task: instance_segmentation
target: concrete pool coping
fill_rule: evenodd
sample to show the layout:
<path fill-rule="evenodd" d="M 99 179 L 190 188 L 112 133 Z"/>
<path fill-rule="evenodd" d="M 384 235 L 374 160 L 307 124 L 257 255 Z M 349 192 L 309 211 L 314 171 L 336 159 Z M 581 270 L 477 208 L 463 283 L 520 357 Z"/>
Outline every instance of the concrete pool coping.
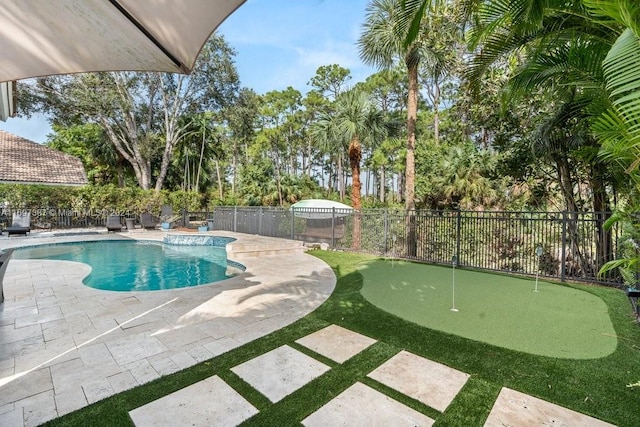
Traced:
<path fill-rule="evenodd" d="M 327 299 L 335 287 L 336 278 L 330 267 L 320 260 L 304 253 L 302 242 L 226 232 L 210 232 L 206 234 L 236 238 L 227 248 L 228 257 L 245 265 L 247 270 L 233 278 L 210 285 L 163 291 L 139 292 L 116 292 L 96 290 L 83 285 L 81 281 L 90 271 L 88 266 L 73 262 L 38 260 L 11 260 L 4 281 L 5 302 L 0 307 L 0 425 L 37 425 L 138 385 L 191 366 L 282 328 L 311 312 Z M 53 233 L 34 233 L 26 237 L 0 237 L 0 249 L 32 245 L 90 240 L 123 239 L 162 240 L 166 233 L 161 231 L 127 232 L 111 234 L 89 230 L 90 234 L 57 236 Z"/>

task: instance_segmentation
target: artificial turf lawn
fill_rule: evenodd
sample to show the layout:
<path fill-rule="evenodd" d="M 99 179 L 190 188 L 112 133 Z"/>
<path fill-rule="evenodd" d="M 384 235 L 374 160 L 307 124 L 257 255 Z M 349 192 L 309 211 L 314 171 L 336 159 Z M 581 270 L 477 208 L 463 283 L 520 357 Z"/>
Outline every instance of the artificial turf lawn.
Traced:
<path fill-rule="evenodd" d="M 363 277 L 362 295 L 371 303 L 388 312 L 425 327 L 506 348 L 543 356 L 577 359 L 592 359 L 604 357 L 613 353 L 617 345 L 617 337 L 609 316 L 606 304 L 597 296 L 576 288 L 540 281 L 535 292 L 535 281 L 512 276 L 457 269 L 454 273 L 450 267 L 377 259 L 362 263 L 357 267 Z M 455 303 L 456 312 L 450 310 Z"/>
<path fill-rule="evenodd" d="M 578 287 L 601 298 L 606 304 L 618 338 L 618 345 L 614 353 L 604 358 L 578 360 L 543 357 L 491 345 L 420 326 L 379 309 L 364 299 L 360 292 L 363 285 L 363 277 L 357 266 L 375 258 L 364 255 L 326 251 L 312 251 L 314 255 L 328 263 L 333 269 L 338 279 L 335 291 L 326 302 L 313 312 L 287 327 L 202 363 L 108 398 L 45 424 L 52 426 L 132 426 L 128 411 L 213 375 L 218 375 L 261 412 L 245 422 L 245 426 L 281 426 L 300 425 L 300 421 L 358 381 L 389 394 L 392 398 L 435 419 L 435 426 L 483 426 L 501 387 L 508 387 L 621 426 L 638 426 L 638 402 L 640 398 L 640 387 L 628 387 L 640 380 L 640 328 L 630 316 L 629 302 L 621 290 L 603 287 Z M 470 379 L 449 407 L 442 413 L 383 387 L 366 375 L 402 349 L 471 374 Z M 289 345 L 323 362 L 333 369 L 274 405 L 233 373 L 231 368 L 285 344 Z M 294 341 L 331 324 L 336 324 L 378 340 L 376 344 L 342 364 L 336 364 L 301 347 Z"/>

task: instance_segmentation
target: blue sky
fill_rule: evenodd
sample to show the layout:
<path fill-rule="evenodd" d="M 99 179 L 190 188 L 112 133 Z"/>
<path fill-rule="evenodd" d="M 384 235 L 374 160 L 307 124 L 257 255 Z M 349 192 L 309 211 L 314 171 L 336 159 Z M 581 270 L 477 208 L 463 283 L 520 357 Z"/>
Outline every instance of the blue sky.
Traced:
<path fill-rule="evenodd" d="M 323 65 L 337 64 L 351 70 L 352 78 L 351 83 L 362 81 L 376 70 L 360 62 L 356 43 L 360 34 L 368 0 L 248 0 L 217 29 L 236 51 L 236 63 L 240 76 L 242 86 L 251 88 L 261 94 L 274 90 L 281 90 L 290 86 L 304 93 L 310 88 L 306 84 L 315 74 L 317 68 Z M 50 129 L 44 117 L 35 117 L 30 120 L 15 118 L 0 123 L 1 129 L 37 142 L 44 142 Z"/>

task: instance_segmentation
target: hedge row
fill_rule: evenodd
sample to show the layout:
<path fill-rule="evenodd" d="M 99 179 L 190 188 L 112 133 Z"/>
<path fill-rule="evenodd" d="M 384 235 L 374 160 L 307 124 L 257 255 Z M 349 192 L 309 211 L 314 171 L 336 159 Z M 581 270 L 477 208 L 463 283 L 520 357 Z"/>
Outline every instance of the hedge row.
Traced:
<path fill-rule="evenodd" d="M 190 211 L 201 211 L 206 210 L 206 196 L 199 193 L 183 191 L 162 191 L 158 194 L 153 190 L 143 190 L 139 188 L 129 187 L 121 188 L 113 185 L 101 186 L 68 187 L 56 186 L 14 184 L 0 184 L 0 202 L 5 207 L 16 209 L 22 208 L 37 209 L 47 208 L 68 209 L 79 211 L 96 211 L 129 212 L 133 214 L 149 212 L 159 215 L 162 205 L 171 205 L 176 213 L 184 208 Z"/>

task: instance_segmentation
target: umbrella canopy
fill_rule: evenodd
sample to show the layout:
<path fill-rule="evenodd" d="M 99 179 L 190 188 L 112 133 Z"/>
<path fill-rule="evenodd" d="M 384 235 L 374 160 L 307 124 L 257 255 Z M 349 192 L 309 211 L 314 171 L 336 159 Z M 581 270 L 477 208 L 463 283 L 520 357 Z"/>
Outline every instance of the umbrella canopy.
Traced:
<path fill-rule="evenodd" d="M 159 0 L 57 0 L 53 1 L 31 0 L 0 0 L 0 82 L 10 81 L 39 76 L 85 72 L 126 70 L 127 71 L 156 71 L 188 73 L 192 70 L 199 52 L 214 30 L 246 0 L 172 0 L 168 2 Z"/>
<path fill-rule="evenodd" d="M 293 204 L 291 207 L 296 217 L 312 219 L 326 219 L 334 217 L 342 217 L 350 215 L 353 211 L 353 208 L 345 204 L 325 199 L 306 199 Z"/>

